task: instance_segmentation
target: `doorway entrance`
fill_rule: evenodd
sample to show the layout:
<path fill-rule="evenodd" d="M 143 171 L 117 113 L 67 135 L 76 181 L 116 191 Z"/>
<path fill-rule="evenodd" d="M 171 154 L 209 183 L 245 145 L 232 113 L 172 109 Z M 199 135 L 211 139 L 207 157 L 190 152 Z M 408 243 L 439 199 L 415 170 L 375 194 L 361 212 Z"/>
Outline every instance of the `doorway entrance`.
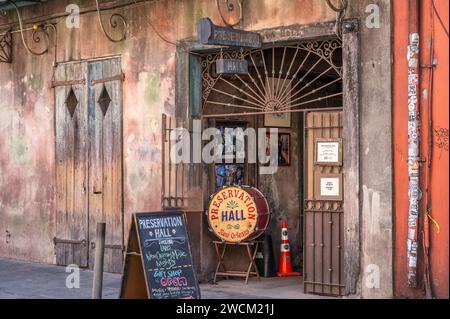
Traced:
<path fill-rule="evenodd" d="M 344 250 L 343 219 L 344 211 L 343 206 L 344 194 L 342 123 L 343 98 L 342 63 L 342 42 L 338 39 L 330 39 L 271 46 L 255 50 L 226 51 L 211 53 L 202 57 L 201 64 L 202 90 L 202 116 L 208 124 L 220 129 L 225 124 L 240 120 L 245 122 L 245 127 L 262 128 L 276 127 L 279 131 L 279 144 L 282 148 L 278 170 L 273 176 L 259 175 L 261 165 L 223 165 L 219 163 L 209 166 L 209 188 L 205 195 L 205 207 L 212 192 L 224 185 L 218 185 L 219 181 L 226 180 L 234 181 L 243 176 L 266 195 L 271 206 L 273 217 L 268 232 L 273 238 L 273 249 L 277 259 L 279 253 L 281 220 L 288 220 L 289 237 L 291 246 L 293 266 L 304 273 L 304 291 L 308 293 L 339 296 L 345 294 L 345 275 L 343 270 Z M 244 75 L 234 75 L 216 74 L 215 61 L 220 58 L 245 59 L 249 65 L 249 73 Z M 224 172 L 230 176 L 222 176 Z"/>
<path fill-rule="evenodd" d="M 106 241 L 104 263 L 104 271 L 120 273 L 122 268 L 124 238 L 123 217 L 122 162 L 122 75 L 120 58 L 102 60 L 62 63 L 56 67 L 54 76 L 55 98 L 56 169 L 57 182 L 56 199 L 56 235 L 54 240 L 57 265 L 75 264 L 83 267 L 93 268 L 96 226 L 98 222 L 106 222 Z"/>

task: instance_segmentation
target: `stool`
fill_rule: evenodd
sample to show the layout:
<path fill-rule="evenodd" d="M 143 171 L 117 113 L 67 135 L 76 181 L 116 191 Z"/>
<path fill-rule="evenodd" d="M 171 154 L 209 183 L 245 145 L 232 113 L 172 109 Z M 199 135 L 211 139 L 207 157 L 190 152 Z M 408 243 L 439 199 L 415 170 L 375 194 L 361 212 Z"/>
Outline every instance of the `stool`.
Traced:
<path fill-rule="evenodd" d="M 250 241 L 246 242 L 234 243 L 218 241 L 213 241 L 218 259 L 218 263 L 216 269 L 214 279 L 214 285 L 217 281 L 217 276 L 232 277 L 238 277 L 245 278 L 245 284 L 248 284 L 248 280 L 250 276 L 256 276 L 259 281 L 260 279 L 259 272 L 256 265 L 255 260 L 259 245 L 262 241 Z M 226 249 L 228 245 L 233 246 L 244 247 L 246 251 L 249 262 L 248 266 L 247 271 L 227 270 L 224 263 L 224 258 L 227 250 Z M 253 267 L 254 271 L 251 271 Z M 219 270 L 222 268 L 222 271 Z"/>

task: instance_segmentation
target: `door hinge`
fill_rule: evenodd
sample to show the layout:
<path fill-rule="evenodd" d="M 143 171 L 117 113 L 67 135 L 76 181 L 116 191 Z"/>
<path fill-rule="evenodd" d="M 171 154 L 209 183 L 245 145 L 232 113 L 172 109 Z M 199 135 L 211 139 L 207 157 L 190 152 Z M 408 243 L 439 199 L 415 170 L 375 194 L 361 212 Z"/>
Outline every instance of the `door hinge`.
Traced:
<path fill-rule="evenodd" d="M 57 81 L 52 81 L 51 86 L 53 88 L 61 86 L 81 85 L 83 85 L 87 82 L 86 81 L 85 79 L 80 79 L 78 80 Z"/>
<path fill-rule="evenodd" d="M 124 73 L 123 73 L 113 76 L 100 79 L 95 80 L 91 80 L 91 84 L 94 85 L 96 84 L 109 82 L 116 81 L 118 80 L 123 82 L 125 78 L 125 77 Z"/>
<path fill-rule="evenodd" d="M 78 240 L 74 240 L 62 239 L 54 237 L 53 239 L 54 245 L 59 244 L 72 244 L 81 245 L 82 247 L 86 247 L 87 245 L 87 241 L 86 239 Z"/>

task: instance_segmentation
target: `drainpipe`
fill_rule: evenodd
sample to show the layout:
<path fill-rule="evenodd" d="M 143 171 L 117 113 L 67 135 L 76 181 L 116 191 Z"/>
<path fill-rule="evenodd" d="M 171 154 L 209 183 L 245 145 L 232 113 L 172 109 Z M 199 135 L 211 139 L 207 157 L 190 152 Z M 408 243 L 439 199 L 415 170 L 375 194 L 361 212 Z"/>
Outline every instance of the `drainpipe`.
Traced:
<path fill-rule="evenodd" d="M 419 38 L 419 16 L 420 0 L 409 0 L 409 31 L 408 62 L 408 176 L 409 202 L 408 225 L 407 253 L 408 271 L 408 287 L 417 288 L 417 270 L 419 219 L 419 205 L 422 195 L 420 188 L 420 146 L 419 95 L 420 90 L 419 85 L 420 61 Z"/>

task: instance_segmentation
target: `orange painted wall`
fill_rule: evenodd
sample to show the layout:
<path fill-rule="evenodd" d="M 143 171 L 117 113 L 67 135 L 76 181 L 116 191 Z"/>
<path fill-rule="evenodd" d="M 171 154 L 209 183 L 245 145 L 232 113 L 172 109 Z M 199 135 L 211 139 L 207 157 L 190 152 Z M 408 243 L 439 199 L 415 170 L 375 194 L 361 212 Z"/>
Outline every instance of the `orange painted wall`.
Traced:
<path fill-rule="evenodd" d="M 433 89 L 429 93 L 429 86 L 430 68 L 421 68 L 421 98 L 420 115 L 422 123 L 421 153 L 422 159 L 427 159 L 428 149 L 428 132 L 429 124 L 428 99 L 432 97 L 432 121 L 433 137 L 431 183 L 431 202 L 432 214 L 440 226 L 439 234 L 435 226 L 431 225 L 431 249 L 430 254 L 432 291 L 435 297 L 442 298 L 449 298 L 449 159 L 448 140 L 449 118 L 449 39 L 435 13 L 432 20 L 432 0 L 421 0 L 421 64 L 430 65 L 430 48 L 433 38 L 434 48 L 434 54 L 437 64 L 434 70 Z M 415 290 L 407 287 L 407 255 L 406 250 L 408 207 L 408 176 L 407 163 L 408 147 L 407 124 L 408 120 L 407 99 L 407 73 L 408 19 L 408 0 L 393 1 L 394 31 L 394 87 L 393 91 L 394 107 L 394 154 L 395 254 L 395 296 L 400 297 L 420 297 L 424 296 L 423 279 L 423 271 L 424 263 L 423 252 L 419 256 L 419 266 L 418 270 L 419 288 Z M 447 31 L 449 23 L 449 0 L 433 0 Z M 425 181 L 427 171 L 424 163 L 421 173 L 423 197 L 421 213 L 425 211 L 426 199 L 426 192 Z"/>

